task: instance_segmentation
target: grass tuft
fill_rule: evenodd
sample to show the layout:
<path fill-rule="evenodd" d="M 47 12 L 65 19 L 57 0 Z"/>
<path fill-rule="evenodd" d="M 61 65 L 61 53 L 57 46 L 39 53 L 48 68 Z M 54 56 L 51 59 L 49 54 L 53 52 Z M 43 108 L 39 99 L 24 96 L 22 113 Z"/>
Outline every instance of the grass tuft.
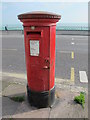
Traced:
<path fill-rule="evenodd" d="M 75 102 L 81 104 L 84 109 L 85 99 L 85 93 L 83 92 L 81 92 L 80 95 L 75 97 L 74 100 Z"/>
<path fill-rule="evenodd" d="M 11 97 L 10 99 L 16 102 L 21 102 L 25 101 L 25 96 L 14 96 L 16 97 Z"/>

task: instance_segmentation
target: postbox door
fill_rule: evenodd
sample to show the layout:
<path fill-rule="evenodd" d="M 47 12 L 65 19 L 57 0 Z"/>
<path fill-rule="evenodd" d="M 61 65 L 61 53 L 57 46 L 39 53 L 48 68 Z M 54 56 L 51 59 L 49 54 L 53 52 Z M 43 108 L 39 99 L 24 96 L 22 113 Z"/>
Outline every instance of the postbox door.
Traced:
<path fill-rule="evenodd" d="M 25 44 L 26 48 L 25 47 L 26 51 L 26 57 L 27 71 L 27 75 L 28 83 L 30 87 L 31 90 L 38 91 L 47 91 L 49 88 L 49 63 L 50 65 L 49 60 L 49 42 L 45 35 L 46 34 L 44 31 L 44 35 L 43 33 L 39 32 L 31 32 L 33 33 L 29 33 L 26 38 L 26 46 Z M 48 30 L 47 32 L 49 33 Z M 42 33 L 43 35 L 42 37 Z"/>

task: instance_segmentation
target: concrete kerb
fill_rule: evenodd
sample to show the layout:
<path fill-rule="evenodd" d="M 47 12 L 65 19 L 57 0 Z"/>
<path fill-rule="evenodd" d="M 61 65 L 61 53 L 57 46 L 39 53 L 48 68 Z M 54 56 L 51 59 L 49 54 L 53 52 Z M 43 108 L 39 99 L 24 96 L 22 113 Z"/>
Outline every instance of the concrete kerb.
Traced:
<path fill-rule="evenodd" d="M 57 86 L 62 89 L 71 91 L 75 92 L 73 91 L 78 92 L 82 92 L 80 91 L 88 93 L 88 88 L 80 87 L 75 85 L 74 82 L 70 81 L 71 80 L 65 79 L 55 78 L 55 86 Z M 8 85 L 6 85 L 7 87 L 13 84 L 15 85 L 15 84 L 23 86 L 26 86 L 27 84 L 27 80 L 25 79 L 27 79 L 26 75 L 23 74 L 23 76 L 19 75 L 21 76 L 15 76 L 17 75 L 13 76 L 15 75 L 11 76 L 13 75 L 10 76 L 8 73 L 8 77 L 6 73 L 3 73 L 2 76 L 3 81 L 2 79 L 2 86 L 4 82 L 5 83 Z M 2 88 L 3 90 L 3 85 Z M 7 79 L 9 80 L 6 80 Z"/>
<path fill-rule="evenodd" d="M 88 88 L 86 88 L 78 86 L 75 85 L 74 82 L 66 79 L 67 80 L 63 79 L 60 79 L 56 78 L 55 81 L 56 86 L 57 86 L 62 89 L 64 90 L 68 90 L 74 92 L 83 92 L 88 93 Z"/>

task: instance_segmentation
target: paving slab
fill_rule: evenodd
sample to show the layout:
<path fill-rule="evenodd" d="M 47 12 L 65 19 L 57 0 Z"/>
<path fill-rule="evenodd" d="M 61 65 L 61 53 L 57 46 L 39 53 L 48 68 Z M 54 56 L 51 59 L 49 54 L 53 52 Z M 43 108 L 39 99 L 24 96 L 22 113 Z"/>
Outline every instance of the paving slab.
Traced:
<path fill-rule="evenodd" d="M 2 97 L 2 116 L 6 118 L 10 118 L 12 114 L 13 115 L 17 110 L 17 108 L 21 105 L 19 104 L 21 103 L 15 102 L 11 100 L 7 97 Z"/>
<path fill-rule="evenodd" d="M 21 113 L 13 115 L 12 118 L 49 118 L 50 110 L 50 108 L 41 108 L 43 109 L 34 110 L 30 112 L 31 111 L 25 112 L 24 111 L 21 115 Z"/>
<path fill-rule="evenodd" d="M 3 97 L 3 101 L 2 105 L 3 107 L 2 111 L 3 115 L 3 118 L 48 118 L 49 116 L 49 114 L 50 108 L 48 108 L 38 109 L 30 106 L 30 104 L 26 101 L 21 103 L 15 102 L 6 97 Z"/>
<path fill-rule="evenodd" d="M 67 90 L 63 90 L 59 88 L 57 88 L 59 93 L 58 98 L 58 103 L 51 109 L 50 114 L 50 118 L 88 118 L 88 95 L 85 96 L 86 100 L 84 101 L 86 101 L 84 110 L 81 105 L 74 102 L 74 97 L 80 94 L 81 93 L 66 91 Z"/>
<path fill-rule="evenodd" d="M 26 95 L 26 85 L 16 84 L 11 84 L 3 90 L 2 93 L 3 96 L 12 96 L 19 95 L 25 93 Z"/>

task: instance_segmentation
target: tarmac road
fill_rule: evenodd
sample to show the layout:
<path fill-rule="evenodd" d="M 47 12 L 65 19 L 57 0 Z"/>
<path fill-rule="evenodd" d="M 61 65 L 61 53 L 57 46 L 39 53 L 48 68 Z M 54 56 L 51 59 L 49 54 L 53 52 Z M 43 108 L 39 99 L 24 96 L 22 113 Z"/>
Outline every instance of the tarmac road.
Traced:
<path fill-rule="evenodd" d="M 70 81 L 73 81 L 76 85 L 86 87 L 88 86 L 88 66 L 88 36 L 84 36 L 62 35 L 56 35 L 56 65 L 55 74 L 56 78 L 67 79 Z M 3 72 L 12 73 L 26 73 L 25 60 L 24 54 L 25 56 L 24 49 L 24 36 L 21 34 L 12 34 L 8 33 L 4 35 L 3 34 L 2 41 L 2 68 Z M 0 37 L 1 39 L 1 34 Z"/>
<path fill-rule="evenodd" d="M 87 78 L 86 78 L 88 76 L 88 36 L 80 36 L 64 35 L 57 35 L 56 40 L 57 41 L 56 44 L 56 77 L 60 77 L 64 79 L 69 79 L 75 82 L 75 84 L 82 86 L 87 86 L 87 84 L 85 83 L 80 82 L 80 81 L 82 78 L 82 77 L 80 79 L 80 76 L 83 76 L 84 73 L 85 75 L 86 73 L 86 77 L 84 78 L 84 76 L 83 78 L 84 80 L 89 79 Z M 83 71 L 82 73 L 80 72 Z"/>

